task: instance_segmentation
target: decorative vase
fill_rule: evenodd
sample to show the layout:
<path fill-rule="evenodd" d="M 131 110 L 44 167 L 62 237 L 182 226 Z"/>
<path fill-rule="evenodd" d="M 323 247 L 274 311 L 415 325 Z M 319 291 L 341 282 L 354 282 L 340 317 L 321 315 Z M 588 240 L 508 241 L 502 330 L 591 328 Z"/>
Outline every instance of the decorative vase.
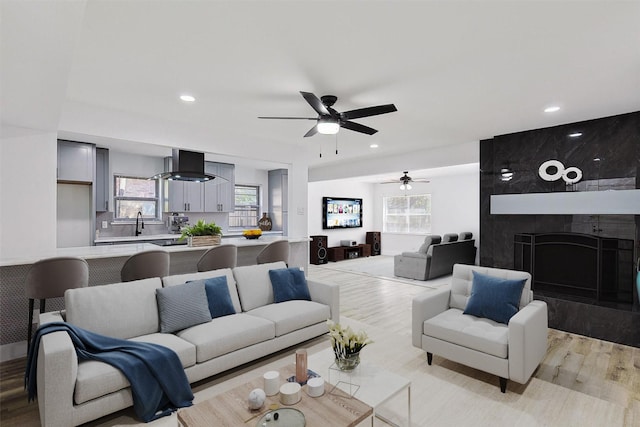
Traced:
<path fill-rule="evenodd" d="M 359 352 L 355 353 L 349 354 L 343 357 L 336 357 L 335 361 L 336 365 L 340 370 L 345 371 L 351 371 L 357 367 L 360 362 Z"/>
<path fill-rule="evenodd" d="M 271 219 L 267 216 L 267 213 L 263 213 L 263 214 L 262 218 L 258 221 L 258 225 L 261 230 L 264 231 L 270 231 L 272 228 L 272 223 Z"/>

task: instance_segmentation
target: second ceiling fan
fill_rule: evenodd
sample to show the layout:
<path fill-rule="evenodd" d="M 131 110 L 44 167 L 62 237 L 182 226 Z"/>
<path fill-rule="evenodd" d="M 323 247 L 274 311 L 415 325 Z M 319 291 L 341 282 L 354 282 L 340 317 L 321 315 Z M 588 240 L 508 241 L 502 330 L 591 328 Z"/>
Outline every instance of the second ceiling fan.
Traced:
<path fill-rule="evenodd" d="M 318 122 L 303 137 L 310 137 L 317 133 L 330 134 L 334 134 L 338 132 L 339 128 L 343 128 L 369 135 L 375 134 L 377 130 L 367 126 L 352 121 L 350 120 L 394 112 L 398 110 L 394 104 L 388 104 L 357 109 L 341 112 L 336 111 L 333 107 L 338 98 L 333 95 L 325 95 L 319 98 L 313 93 L 300 91 L 304 98 L 318 114 L 318 117 L 313 118 L 299 117 L 257 117 L 261 119 L 285 119 L 308 120 L 315 120 Z"/>

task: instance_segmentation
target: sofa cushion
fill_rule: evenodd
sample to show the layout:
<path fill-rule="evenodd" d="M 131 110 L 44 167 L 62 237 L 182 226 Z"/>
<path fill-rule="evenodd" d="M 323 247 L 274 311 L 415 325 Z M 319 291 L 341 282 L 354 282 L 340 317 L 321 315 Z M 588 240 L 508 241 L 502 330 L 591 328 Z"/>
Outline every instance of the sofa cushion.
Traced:
<path fill-rule="evenodd" d="M 156 289 L 156 295 L 160 320 L 160 331 L 164 333 L 169 333 L 177 331 L 199 324 L 207 322 L 211 320 L 204 283 L 199 281 L 179 285 Z"/>
<path fill-rule="evenodd" d="M 269 274 L 269 270 L 276 269 L 286 268 L 286 264 L 281 261 L 279 262 L 237 267 L 233 269 L 233 274 L 236 280 L 238 292 L 243 311 L 247 312 L 253 309 L 273 303 L 273 291 Z"/>
<path fill-rule="evenodd" d="M 274 338 L 275 334 L 275 324 L 268 320 L 243 313 L 215 318 L 210 322 L 191 327 L 177 333 L 177 336 L 191 343 L 196 346 L 196 358 L 198 364 L 216 357 Z"/>
<path fill-rule="evenodd" d="M 441 236 L 437 235 L 429 235 L 427 236 L 426 236 L 423 243 L 418 250 L 418 253 L 425 254 L 426 254 L 429 247 L 434 244 L 439 244 L 442 240 Z"/>
<path fill-rule="evenodd" d="M 508 324 L 510 318 L 518 312 L 518 307 L 524 284 L 527 279 L 503 279 L 481 274 L 474 270 L 473 277 L 471 294 L 464 311 L 464 314 L 468 314 L 478 317 L 488 318 L 500 323 Z"/>
<path fill-rule="evenodd" d="M 305 300 L 310 301 L 311 299 L 306 279 L 303 271 L 298 268 L 286 268 L 284 269 L 278 269 L 270 270 L 269 275 L 273 290 L 274 300 L 275 303 L 279 303 L 292 300 Z"/>
<path fill-rule="evenodd" d="M 423 325 L 424 334 L 447 342 L 465 347 L 502 358 L 507 358 L 508 354 L 508 326 L 485 318 L 479 318 L 469 315 L 463 314 L 462 310 L 451 308 L 425 321 Z"/>
<path fill-rule="evenodd" d="M 247 313 L 248 314 L 262 318 L 267 319 L 275 324 L 275 335 L 280 336 L 318 323 L 322 323 L 329 319 L 331 314 L 329 306 L 311 301 L 295 300 L 268 305 L 257 308 Z"/>
<path fill-rule="evenodd" d="M 473 270 L 482 274 L 505 279 L 526 279 L 520 301 L 519 308 L 525 307 L 531 300 L 531 294 L 530 289 L 531 275 L 526 272 L 495 268 L 461 264 L 455 264 L 451 281 L 451 295 L 449 304 L 451 308 L 457 308 L 463 311 L 466 307 L 468 298 L 470 297 L 473 278 Z"/>
<path fill-rule="evenodd" d="M 236 313 L 242 311 L 235 279 L 232 270 L 229 268 L 214 270 L 204 272 L 175 275 L 162 278 L 163 287 L 173 286 L 185 283 L 185 282 L 198 280 L 222 276 L 226 276 L 230 296 Z"/>
<path fill-rule="evenodd" d="M 442 236 L 442 240 L 441 243 L 456 242 L 458 239 L 458 234 L 452 233 L 447 233 Z"/>
<path fill-rule="evenodd" d="M 218 276 L 220 277 L 211 278 L 203 280 L 207 297 L 208 305 L 211 316 L 213 318 L 219 317 L 236 313 L 231 299 L 227 282 L 226 276 Z"/>
<path fill-rule="evenodd" d="M 81 361 L 78 365 L 78 370 L 74 393 L 74 403 L 80 404 L 91 400 L 126 388 L 130 385 L 127 379 L 120 370 L 106 363 L 97 361 Z M 171 349 L 176 352 L 184 368 L 194 365 L 196 360 L 196 351 L 195 346 L 171 334 L 155 333 L 134 338 L 130 341 L 147 342 L 162 345 Z"/>
<path fill-rule="evenodd" d="M 156 289 L 161 288 L 163 284 L 159 278 L 150 278 L 141 280 L 98 286 L 92 286 L 84 288 L 70 289 L 65 292 L 66 321 L 74 325 L 102 335 L 123 339 L 159 332 L 159 323 L 158 310 L 155 297 Z"/>

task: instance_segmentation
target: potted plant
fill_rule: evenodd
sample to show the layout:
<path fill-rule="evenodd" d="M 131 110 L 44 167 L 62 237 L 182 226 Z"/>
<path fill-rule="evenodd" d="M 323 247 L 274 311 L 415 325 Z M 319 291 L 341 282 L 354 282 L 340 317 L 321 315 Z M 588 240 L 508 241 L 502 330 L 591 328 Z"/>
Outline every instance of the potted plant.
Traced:
<path fill-rule="evenodd" d="M 200 219 L 196 224 L 184 226 L 181 230 L 182 234 L 178 241 L 188 237 L 189 246 L 208 246 L 217 245 L 221 243 L 222 232 L 221 227 L 215 224 L 215 222 L 206 223 L 204 220 Z"/>

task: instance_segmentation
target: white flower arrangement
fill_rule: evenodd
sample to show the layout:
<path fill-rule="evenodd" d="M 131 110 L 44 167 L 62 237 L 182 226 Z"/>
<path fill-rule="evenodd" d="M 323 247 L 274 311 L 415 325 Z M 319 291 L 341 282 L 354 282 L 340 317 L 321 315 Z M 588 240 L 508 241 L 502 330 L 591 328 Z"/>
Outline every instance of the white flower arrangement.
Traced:
<path fill-rule="evenodd" d="M 327 325 L 329 329 L 329 333 L 328 333 L 335 356 L 338 359 L 343 359 L 350 355 L 357 354 L 367 345 L 373 343 L 369 338 L 366 332 L 362 331 L 355 333 L 350 327 L 344 328 L 338 323 L 336 323 L 331 320 L 327 320 Z"/>

